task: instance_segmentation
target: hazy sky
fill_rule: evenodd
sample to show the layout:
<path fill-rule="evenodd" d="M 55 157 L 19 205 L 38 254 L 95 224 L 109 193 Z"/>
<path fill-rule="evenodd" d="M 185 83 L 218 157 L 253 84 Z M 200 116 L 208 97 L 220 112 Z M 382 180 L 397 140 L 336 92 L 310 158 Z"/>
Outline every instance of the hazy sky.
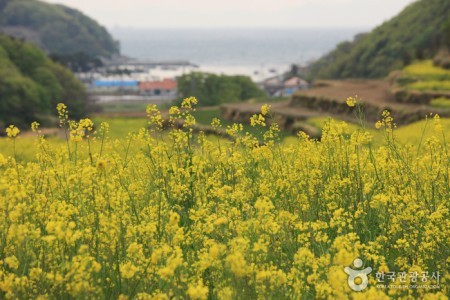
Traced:
<path fill-rule="evenodd" d="M 108 27 L 162 28 L 199 27 L 228 27 L 232 28 L 241 27 L 280 27 L 287 28 L 310 27 L 351 27 L 372 28 L 400 12 L 405 6 L 415 0 L 47 0 L 47 2 L 60 3 L 79 9 Z"/>

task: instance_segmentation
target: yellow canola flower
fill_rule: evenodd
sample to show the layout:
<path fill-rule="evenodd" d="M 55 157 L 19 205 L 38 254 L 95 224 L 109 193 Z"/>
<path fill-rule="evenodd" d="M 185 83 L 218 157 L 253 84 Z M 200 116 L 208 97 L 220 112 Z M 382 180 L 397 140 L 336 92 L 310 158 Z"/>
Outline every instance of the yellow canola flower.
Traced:
<path fill-rule="evenodd" d="M 17 270 L 19 267 L 19 262 L 17 258 L 13 255 L 14 256 L 10 256 L 4 259 L 5 264 L 10 268 L 14 270 Z"/>
<path fill-rule="evenodd" d="M 256 115 L 256 114 L 251 117 L 250 122 L 251 126 L 254 127 L 258 125 L 263 127 L 266 126 L 265 119 L 263 115 L 261 114 Z"/>
<path fill-rule="evenodd" d="M 346 103 L 348 107 L 355 107 L 357 103 L 357 98 L 355 97 L 350 97 L 346 99 Z"/>
<path fill-rule="evenodd" d="M 32 122 L 31 124 L 31 128 L 33 132 L 37 132 L 39 128 L 40 124 L 37 122 Z"/>
<path fill-rule="evenodd" d="M 87 118 L 85 119 L 81 119 L 79 123 L 79 129 L 81 130 L 85 129 L 84 130 L 90 131 L 89 132 L 93 130 L 94 126 L 94 125 L 93 121 Z"/>
<path fill-rule="evenodd" d="M 169 114 L 171 115 L 175 115 L 180 114 L 180 111 L 178 107 L 176 106 L 172 106 L 169 110 Z"/>
<path fill-rule="evenodd" d="M 227 218 L 222 216 L 222 217 L 217 218 L 214 222 L 214 225 L 217 226 L 223 225 L 227 223 L 228 222 Z"/>
<path fill-rule="evenodd" d="M 86 138 L 96 127 L 92 120 L 69 121 L 67 107 L 61 103 L 58 110 L 63 124 L 78 142 L 69 141 L 62 146 L 45 143 L 27 144 L 37 155 L 32 161 L 12 160 L 0 148 L 0 224 L 2 257 L 0 261 L 0 295 L 6 299 L 99 299 L 108 298 L 135 299 L 310 299 L 381 299 L 398 298 L 443 299 L 449 292 L 447 268 L 450 228 L 447 221 L 450 217 L 448 194 L 449 145 L 443 132 L 435 130 L 418 151 L 417 145 L 405 145 L 395 140 L 395 134 L 382 134 L 386 139 L 383 146 L 371 145 L 372 136 L 362 128 L 354 130 L 344 122 L 329 121 L 324 127 L 321 139 L 312 139 L 302 132 L 288 144 L 278 143 L 276 139 L 279 127 L 269 119 L 270 107 L 263 108 L 252 118 L 259 135 L 244 131 L 243 124 L 226 124 L 227 139 L 210 138 L 193 132 L 195 98 L 188 98 L 182 107 L 174 107 L 164 116 L 155 105 L 148 108 L 149 125 L 124 139 L 110 139 L 107 124 L 102 124 L 93 139 Z M 396 271 L 418 276 L 406 279 L 407 284 L 427 278 L 429 285 L 440 284 L 440 289 L 394 290 L 376 288 L 381 274 Z M 366 289 L 360 293 L 350 289 L 346 268 L 362 270 L 372 268 Z M 387 110 L 376 125 L 390 131 L 395 131 L 395 122 Z M 435 115 L 432 121 L 437 129 L 445 122 Z M 212 123 L 217 129 L 221 126 L 218 119 Z"/>
<path fill-rule="evenodd" d="M 443 132 L 443 127 L 440 121 L 440 117 L 437 113 L 434 117 L 434 128 L 435 132 L 439 133 Z"/>
<path fill-rule="evenodd" d="M 126 279 L 130 279 L 134 277 L 139 270 L 139 268 L 134 265 L 130 262 L 123 263 L 120 267 L 121 276 Z"/>
<path fill-rule="evenodd" d="M 177 226 L 180 220 L 180 217 L 178 213 L 172 212 L 170 213 L 170 217 L 169 221 L 170 225 L 175 226 Z"/>
<path fill-rule="evenodd" d="M 221 251 L 222 251 L 220 246 L 216 244 L 212 245 L 209 251 L 209 255 L 210 253 L 211 258 L 216 259 L 218 259 L 221 253 Z"/>
<path fill-rule="evenodd" d="M 250 271 L 244 256 L 241 252 L 236 252 L 231 254 L 226 258 L 226 259 L 230 266 L 231 271 L 238 277 L 242 277 L 247 275 Z"/>
<path fill-rule="evenodd" d="M 185 109 L 192 109 L 198 102 L 198 100 L 194 97 L 189 97 L 184 99 L 181 104 L 181 107 Z"/>
<path fill-rule="evenodd" d="M 213 128 L 217 128 L 221 127 L 221 123 L 220 119 L 216 118 L 213 118 L 211 124 L 211 125 Z"/>
<path fill-rule="evenodd" d="M 207 299 L 208 297 L 208 288 L 204 286 L 202 282 L 201 281 L 196 284 L 189 285 L 187 292 L 187 293 L 190 298 L 191 299 L 196 300 L 200 300 Z"/>
<path fill-rule="evenodd" d="M 57 109 L 59 121 L 60 128 L 61 127 L 68 121 L 68 112 L 67 107 L 64 103 L 60 103 L 58 104 L 57 105 Z"/>
<path fill-rule="evenodd" d="M 262 106 L 261 109 L 261 114 L 264 116 L 266 116 L 269 112 L 271 108 L 271 105 L 266 104 Z"/>
<path fill-rule="evenodd" d="M 6 129 L 6 133 L 9 138 L 14 138 L 18 136 L 20 132 L 20 131 L 16 126 L 12 125 L 11 125 Z"/>
<path fill-rule="evenodd" d="M 103 159 L 98 159 L 96 163 L 96 165 L 97 169 L 101 170 L 105 170 L 107 166 L 107 160 Z"/>
<path fill-rule="evenodd" d="M 0 166 L 6 165 L 7 164 L 7 160 L 0 152 Z"/>

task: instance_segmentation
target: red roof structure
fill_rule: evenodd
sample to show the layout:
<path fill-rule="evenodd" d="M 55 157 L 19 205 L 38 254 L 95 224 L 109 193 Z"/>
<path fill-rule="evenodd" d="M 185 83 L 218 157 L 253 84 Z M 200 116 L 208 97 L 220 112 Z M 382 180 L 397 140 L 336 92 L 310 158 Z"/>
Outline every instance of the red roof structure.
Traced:
<path fill-rule="evenodd" d="M 291 87 L 306 86 L 309 84 L 304 80 L 298 77 L 294 77 L 284 82 L 284 86 L 287 87 Z"/>
<path fill-rule="evenodd" d="M 162 81 L 155 81 L 141 82 L 139 85 L 140 90 L 173 90 L 177 88 L 177 83 L 175 80 L 171 79 L 165 79 Z"/>

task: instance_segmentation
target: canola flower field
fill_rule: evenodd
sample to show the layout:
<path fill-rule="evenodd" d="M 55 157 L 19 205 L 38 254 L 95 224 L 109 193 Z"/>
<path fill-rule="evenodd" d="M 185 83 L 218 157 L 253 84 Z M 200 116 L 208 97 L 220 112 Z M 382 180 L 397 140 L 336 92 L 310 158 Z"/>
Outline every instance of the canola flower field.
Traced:
<path fill-rule="evenodd" d="M 322 140 L 316 141 L 301 133 L 288 145 L 277 142 L 278 126 L 270 121 L 270 106 L 263 106 L 260 114 L 251 117 L 251 125 L 264 132 L 262 141 L 242 131 L 242 124 L 229 125 L 226 129 L 232 140 L 219 139 L 215 142 L 201 134 L 193 134 L 195 98 L 187 98 L 181 106 L 170 108 L 170 120 L 166 123 L 155 106 L 147 107 L 149 126 L 121 141 L 108 138 L 108 124 L 95 124 L 90 120 L 70 121 L 66 105 L 57 105 L 61 126 L 66 128 L 67 144 L 54 147 L 40 133 L 38 123 L 31 124 L 37 136 L 35 146 L 36 162 L 16 162 L 15 155 L 0 157 L 0 298 L 13 299 L 356 299 L 445 299 L 449 296 L 450 234 L 450 167 L 449 145 L 438 115 L 431 119 L 434 135 L 424 139 L 420 145 L 404 145 L 396 141 L 394 121 L 388 112 L 384 112 L 376 126 L 384 138 L 384 145 L 374 147 L 372 134 L 360 128 L 352 130 L 345 123 L 329 121 L 324 127 Z M 363 291 L 355 292 L 349 286 L 345 267 L 359 267 L 354 263 L 357 258 L 373 270 Z M 378 286 L 382 279 L 384 284 L 425 285 L 429 287 L 383 289 Z M 13 126 L 7 129 L 10 147 L 14 150 L 19 130 Z M 409 275 L 383 278 L 391 272 Z M 211 125 L 221 127 L 220 121 L 216 119 Z"/>

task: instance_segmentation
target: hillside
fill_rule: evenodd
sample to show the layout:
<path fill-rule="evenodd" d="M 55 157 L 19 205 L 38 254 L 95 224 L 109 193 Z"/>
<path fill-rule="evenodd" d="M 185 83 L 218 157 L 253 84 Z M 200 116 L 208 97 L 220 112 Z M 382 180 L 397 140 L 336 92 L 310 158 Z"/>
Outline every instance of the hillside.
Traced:
<path fill-rule="evenodd" d="M 450 0 L 420 0 L 409 5 L 397 16 L 378 27 L 370 33 L 358 35 L 352 42 L 343 42 L 334 50 L 313 64 L 310 68 L 310 77 L 315 78 L 378 78 L 386 76 L 393 70 L 400 69 L 414 60 L 432 58 L 443 48 L 448 47 L 450 43 Z"/>
<path fill-rule="evenodd" d="M 76 10 L 62 5 L 56 5 L 34 0 L 0 0 L 0 31 L 12 36 L 30 41 L 44 49 L 51 54 L 64 55 L 68 55 L 76 53 L 84 53 L 94 57 L 105 56 L 110 56 L 119 52 L 119 47 L 105 28 L 101 26 L 95 21 Z"/>
<path fill-rule="evenodd" d="M 57 103 L 64 102 L 73 110 L 75 116 L 81 116 L 85 113 L 86 105 L 86 94 L 84 88 L 68 69 L 50 60 L 43 51 L 31 44 L 5 36 L 0 34 L 0 131 L 4 133 L 4 127 L 14 124 L 22 128 L 28 127 L 32 121 L 45 121 L 48 115 L 55 110 Z"/>

